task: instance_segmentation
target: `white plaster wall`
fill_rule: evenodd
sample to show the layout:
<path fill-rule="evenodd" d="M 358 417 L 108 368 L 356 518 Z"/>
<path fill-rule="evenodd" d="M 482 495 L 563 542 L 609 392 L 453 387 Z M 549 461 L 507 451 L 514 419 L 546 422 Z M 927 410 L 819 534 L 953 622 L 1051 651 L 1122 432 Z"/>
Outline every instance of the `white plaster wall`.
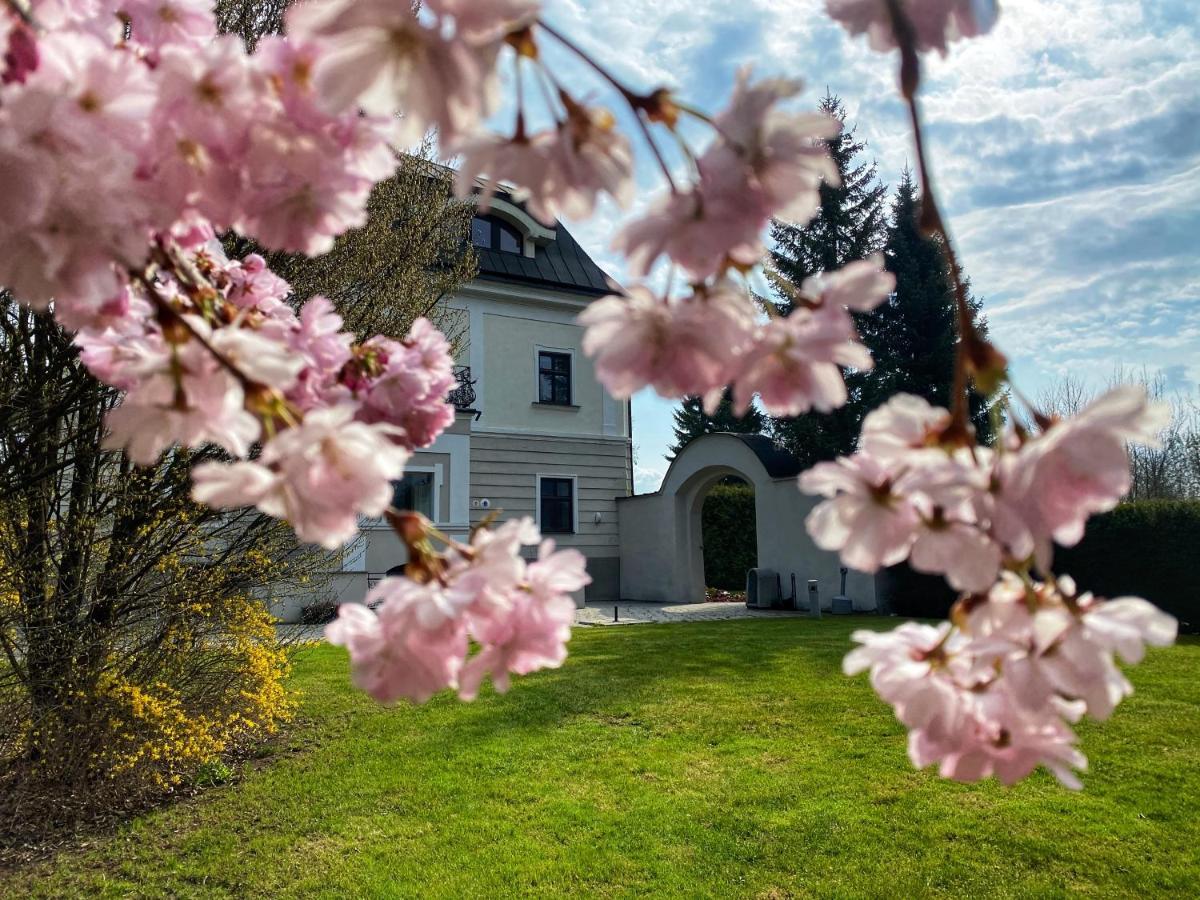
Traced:
<path fill-rule="evenodd" d="M 754 452 L 736 437 L 713 435 L 693 441 L 674 461 L 658 493 L 619 500 L 618 505 L 622 598 L 660 602 L 701 602 L 704 596 L 700 516 L 703 497 L 723 475 L 738 474 L 754 485 L 758 544 L 758 567 L 773 569 L 780 574 L 784 595 L 790 594 L 790 578 L 794 573 L 801 602 L 806 602 L 806 581 L 816 578 L 822 607 L 827 609 L 840 588 L 840 561 L 836 554 L 818 549 L 804 529 L 804 520 L 816 500 L 798 492 L 794 478 L 771 478 Z M 857 611 L 876 610 L 874 576 L 851 570 L 846 589 Z"/>
<path fill-rule="evenodd" d="M 628 404 L 608 396 L 596 378 L 592 363 L 582 352 L 583 330 L 574 320 L 586 306 L 589 298 L 482 281 L 463 288 L 451 304 L 467 311 L 469 326 L 462 361 L 471 366 L 480 418 L 473 426 L 473 433 L 485 432 L 574 436 L 588 435 L 629 438 L 630 429 Z M 572 399 L 575 409 L 537 405 L 537 348 L 570 352 L 573 358 Z"/>

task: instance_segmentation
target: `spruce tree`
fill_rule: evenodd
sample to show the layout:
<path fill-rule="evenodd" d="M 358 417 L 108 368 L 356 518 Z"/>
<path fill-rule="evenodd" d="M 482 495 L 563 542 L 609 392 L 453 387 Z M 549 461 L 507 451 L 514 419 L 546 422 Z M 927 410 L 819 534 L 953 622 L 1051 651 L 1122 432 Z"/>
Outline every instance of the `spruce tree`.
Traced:
<path fill-rule="evenodd" d="M 753 405 L 741 418 L 734 415 L 730 393 L 727 388 L 717 409 L 711 417 L 703 411 L 701 398 L 692 396 L 683 399 L 679 408 L 674 411 L 674 428 L 676 441 L 670 452 L 672 460 L 689 442 L 705 434 L 724 433 L 762 434 L 766 430 L 767 420 L 763 413 Z"/>
<path fill-rule="evenodd" d="M 781 221 L 772 222 L 771 234 L 775 247 L 770 253 L 771 265 L 768 277 L 774 280 L 781 276 L 792 284 L 799 285 L 806 278 L 821 271 L 831 271 L 883 249 L 886 220 L 886 187 L 878 180 L 876 163 L 858 160 L 867 145 L 856 138 L 855 128 L 845 126 L 846 114 L 840 98 L 828 93 L 821 103 L 821 111 L 837 119 L 843 126 L 839 134 L 825 142 L 840 178 L 840 185 L 822 184 L 819 189 L 820 204 L 816 215 L 803 226 Z M 784 312 L 791 311 L 786 292 L 780 292 L 779 308 Z"/>
<path fill-rule="evenodd" d="M 911 171 L 905 170 L 892 202 L 885 249 L 886 267 L 896 276 L 896 289 L 890 298 L 873 312 L 855 317 L 861 338 L 876 362 L 873 371 L 849 374 L 859 419 L 896 393 L 905 392 L 921 396 L 938 406 L 949 407 L 957 329 L 953 282 L 940 240 L 922 235 L 919 228 L 920 194 Z M 989 442 L 992 432 L 986 399 L 973 393 L 970 399 L 973 422 L 982 441 Z M 986 334 L 986 323 L 977 316 L 977 327 Z M 978 299 L 968 297 L 973 310 L 979 311 Z"/>
<path fill-rule="evenodd" d="M 816 215 L 803 226 L 776 220 L 770 229 L 774 244 L 768 278 L 778 290 L 775 304 L 783 315 L 792 312 L 787 285 L 799 286 L 806 278 L 819 272 L 835 270 L 884 249 L 886 226 L 886 187 L 878 180 L 876 164 L 859 159 L 867 145 L 856 137 L 854 127 L 846 127 L 844 106 L 838 96 L 828 93 L 821 103 L 821 110 L 843 122 L 842 132 L 825 142 L 839 175 L 840 185 L 822 184 L 819 190 L 820 202 Z M 777 441 L 808 465 L 853 451 L 861 415 L 854 377 L 848 379 L 850 397 L 846 407 L 829 414 L 814 413 L 772 421 L 772 431 Z"/>

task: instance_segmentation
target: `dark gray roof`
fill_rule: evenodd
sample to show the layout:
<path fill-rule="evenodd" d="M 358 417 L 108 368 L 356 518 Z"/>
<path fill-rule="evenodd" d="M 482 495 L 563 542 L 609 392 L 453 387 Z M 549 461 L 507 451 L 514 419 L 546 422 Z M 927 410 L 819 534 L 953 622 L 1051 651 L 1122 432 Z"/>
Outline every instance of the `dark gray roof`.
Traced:
<path fill-rule="evenodd" d="M 477 249 L 479 264 L 479 277 L 483 279 L 535 285 L 593 295 L 602 295 L 621 291 L 619 287 L 590 257 L 561 224 L 556 224 L 556 239 L 536 247 L 534 258 L 488 249 Z"/>
<path fill-rule="evenodd" d="M 730 433 L 721 433 L 740 440 L 755 453 L 771 478 L 791 477 L 799 474 L 804 469 L 799 459 L 775 443 L 768 436 Z"/>
<path fill-rule="evenodd" d="M 532 258 L 518 254 L 477 248 L 480 279 L 531 285 L 596 296 L 622 291 L 620 286 L 600 268 L 561 223 L 555 223 L 555 239 L 538 245 Z M 495 196 L 522 207 L 505 191 L 498 191 Z"/>

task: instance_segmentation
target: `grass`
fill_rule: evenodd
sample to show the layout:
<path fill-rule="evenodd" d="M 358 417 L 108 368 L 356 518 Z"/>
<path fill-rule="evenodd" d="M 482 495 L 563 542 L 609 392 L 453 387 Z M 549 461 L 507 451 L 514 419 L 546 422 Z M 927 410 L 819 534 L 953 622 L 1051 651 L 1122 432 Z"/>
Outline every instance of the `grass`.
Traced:
<path fill-rule="evenodd" d="M 1138 691 L 1107 723 L 1081 727 L 1082 746 L 1094 762 L 1082 794 L 1067 792 L 1042 773 L 1014 788 L 956 785 L 910 769 L 902 731 L 862 678 L 846 679 L 838 669 L 853 621 L 782 619 L 578 630 L 565 668 L 520 679 L 506 697 L 488 693 L 469 706 L 444 696 L 421 708 L 380 709 L 348 686 L 343 652 L 323 646 L 300 658 L 294 683 L 304 694 L 303 721 L 278 748 L 271 764 L 189 802 L 149 814 L 87 848 L 7 876 L 0 895 L 471 897 L 538 895 L 723 897 L 1128 895 L 1200 895 L 1200 641 L 1153 653 L 1131 674 Z"/>

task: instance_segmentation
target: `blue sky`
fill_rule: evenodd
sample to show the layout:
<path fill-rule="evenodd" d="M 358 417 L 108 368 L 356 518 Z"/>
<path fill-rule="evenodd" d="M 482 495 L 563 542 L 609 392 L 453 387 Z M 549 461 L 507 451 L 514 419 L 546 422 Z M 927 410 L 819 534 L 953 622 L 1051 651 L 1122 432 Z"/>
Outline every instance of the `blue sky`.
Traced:
<path fill-rule="evenodd" d="M 924 104 L 940 195 L 975 292 L 983 298 L 992 333 L 1012 361 L 1017 384 L 1031 396 L 1068 371 L 1100 386 L 1118 365 L 1162 372 L 1174 389 L 1195 391 L 1200 375 L 1200 41 L 1194 0 L 1001 0 L 1002 16 L 991 36 L 954 45 L 948 59 L 927 63 Z M 786 74 L 808 84 L 798 106 L 815 106 L 827 86 L 840 96 L 889 184 L 912 158 L 902 105 L 895 96 L 893 59 L 872 53 L 824 18 L 822 0 L 546 0 L 546 15 L 638 89 L 665 84 L 705 109 L 721 107 L 737 67 L 752 63 L 757 75 Z M 637 490 L 654 490 L 665 471 L 673 403 L 644 393 L 633 403 Z M 622 213 L 606 206 L 594 220 L 571 226 L 587 250 L 619 280 L 625 277 L 619 258 L 608 246 Z M 565 82 L 600 101 L 612 97 L 577 65 L 552 52 Z M 639 207 L 659 188 L 653 167 L 641 167 Z"/>

